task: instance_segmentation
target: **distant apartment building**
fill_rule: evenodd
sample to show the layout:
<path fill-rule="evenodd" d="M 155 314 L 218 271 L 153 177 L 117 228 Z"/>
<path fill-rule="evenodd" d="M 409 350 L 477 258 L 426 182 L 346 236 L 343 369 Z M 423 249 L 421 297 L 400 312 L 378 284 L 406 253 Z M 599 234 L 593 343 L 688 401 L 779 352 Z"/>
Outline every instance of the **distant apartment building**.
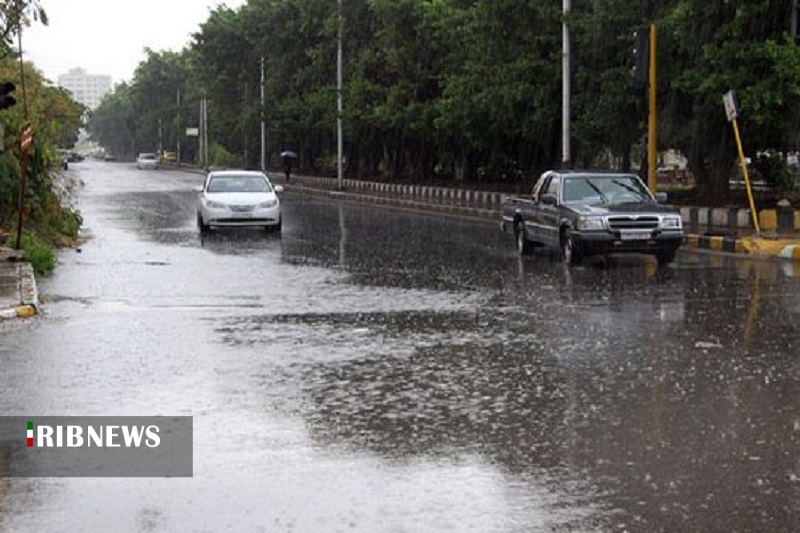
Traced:
<path fill-rule="evenodd" d="M 68 90 L 76 101 L 92 109 L 97 108 L 104 96 L 111 91 L 111 76 L 105 75 L 94 75 L 88 74 L 83 68 L 74 68 L 65 74 L 58 77 L 58 85 Z"/>

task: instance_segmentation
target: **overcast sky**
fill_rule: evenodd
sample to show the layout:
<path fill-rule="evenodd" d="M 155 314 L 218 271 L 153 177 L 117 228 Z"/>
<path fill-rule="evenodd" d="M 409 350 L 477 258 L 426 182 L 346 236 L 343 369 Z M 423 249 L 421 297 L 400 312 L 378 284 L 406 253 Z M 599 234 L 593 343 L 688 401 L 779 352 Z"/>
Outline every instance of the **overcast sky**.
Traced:
<path fill-rule="evenodd" d="M 32 62 L 49 79 L 55 83 L 60 75 L 76 67 L 84 68 L 89 74 L 110 75 L 114 84 L 132 79 L 135 68 L 145 58 L 144 47 L 159 52 L 169 50 L 178 52 L 191 42 L 191 34 L 199 31 L 200 24 L 204 22 L 212 9 L 220 5 L 236 8 L 244 4 L 246 0 L 39 0 L 49 19 L 49 25 L 45 27 L 38 23 L 23 30 L 22 43 L 25 59 Z"/>

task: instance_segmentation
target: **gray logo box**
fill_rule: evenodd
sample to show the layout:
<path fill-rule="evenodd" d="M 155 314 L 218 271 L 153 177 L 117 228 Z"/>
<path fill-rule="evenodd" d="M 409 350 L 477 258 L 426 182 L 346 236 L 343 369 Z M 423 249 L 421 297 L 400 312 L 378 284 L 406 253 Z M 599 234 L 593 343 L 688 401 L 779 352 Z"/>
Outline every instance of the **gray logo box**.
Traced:
<path fill-rule="evenodd" d="M 193 477 L 193 416 L 118 417 L 13 416 L 0 418 L 0 477 Z M 38 447 L 39 430 L 45 426 L 53 427 L 53 444 L 56 444 L 57 426 L 62 428 L 62 447 Z M 150 436 L 157 435 L 158 441 L 145 435 L 138 446 L 126 446 L 122 426 L 127 428 L 150 429 Z M 67 426 L 81 427 L 82 446 L 67 447 Z M 97 446 L 96 439 L 89 443 L 89 427 L 93 428 L 96 435 L 100 429 L 103 435 L 102 446 Z M 34 446 L 27 446 L 28 422 L 33 422 Z M 120 444 L 120 447 L 107 447 L 107 443 Z M 72 439 L 72 444 L 77 443 L 77 439 Z M 157 434 L 152 428 L 158 428 Z"/>

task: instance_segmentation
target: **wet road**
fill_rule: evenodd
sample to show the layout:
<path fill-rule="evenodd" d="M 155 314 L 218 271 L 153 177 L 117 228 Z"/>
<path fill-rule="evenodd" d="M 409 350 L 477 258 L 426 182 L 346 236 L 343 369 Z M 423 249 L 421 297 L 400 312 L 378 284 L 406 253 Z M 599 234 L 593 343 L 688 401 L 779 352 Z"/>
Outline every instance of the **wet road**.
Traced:
<path fill-rule="evenodd" d="M 796 531 L 800 523 L 800 275 L 787 264 L 682 250 L 673 266 L 659 270 L 651 258 L 628 258 L 569 270 L 547 253 L 520 260 L 496 224 L 286 196 L 282 237 L 248 231 L 214 234 L 201 242 L 194 224 L 194 186 L 202 177 L 174 172 L 138 172 L 133 164 L 85 162 L 69 170 L 86 182 L 75 199 L 85 218 L 87 240 L 80 250 L 64 250 L 55 276 L 39 281 L 46 312 L 33 323 L 0 332 L 0 404 L 5 415 L 192 415 L 194 419 L 194 477 L 190 479 L 0 479 L 0 529 L 12 531 L 362 531 L 366 532 L 689 531 Z"/>

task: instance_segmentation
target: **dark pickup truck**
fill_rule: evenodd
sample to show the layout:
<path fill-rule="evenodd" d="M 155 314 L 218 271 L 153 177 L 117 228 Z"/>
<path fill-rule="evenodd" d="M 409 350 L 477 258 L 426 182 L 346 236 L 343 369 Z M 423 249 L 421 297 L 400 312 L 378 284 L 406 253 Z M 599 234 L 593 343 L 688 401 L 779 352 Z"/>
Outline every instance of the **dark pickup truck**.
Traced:
<path fill-rule="evenodd" d="M 653 195 L 639 177 L 634 174 L 591 171 L 547 171 L 539 178 L 530 197 L 508 197 L 503 205 L 502 231 L 514 231 L 519 254 L 529 254 L 535 246 L 547 246 L 559 249 L 564 261 L 571 265 L 579 264 L 587 256 L 623 253 L 654 254 L 661 266 L 672 262 L 684 238 L 681 216 L 677 208 L 659 203 L 666 200 L 666 194 Z"/>

